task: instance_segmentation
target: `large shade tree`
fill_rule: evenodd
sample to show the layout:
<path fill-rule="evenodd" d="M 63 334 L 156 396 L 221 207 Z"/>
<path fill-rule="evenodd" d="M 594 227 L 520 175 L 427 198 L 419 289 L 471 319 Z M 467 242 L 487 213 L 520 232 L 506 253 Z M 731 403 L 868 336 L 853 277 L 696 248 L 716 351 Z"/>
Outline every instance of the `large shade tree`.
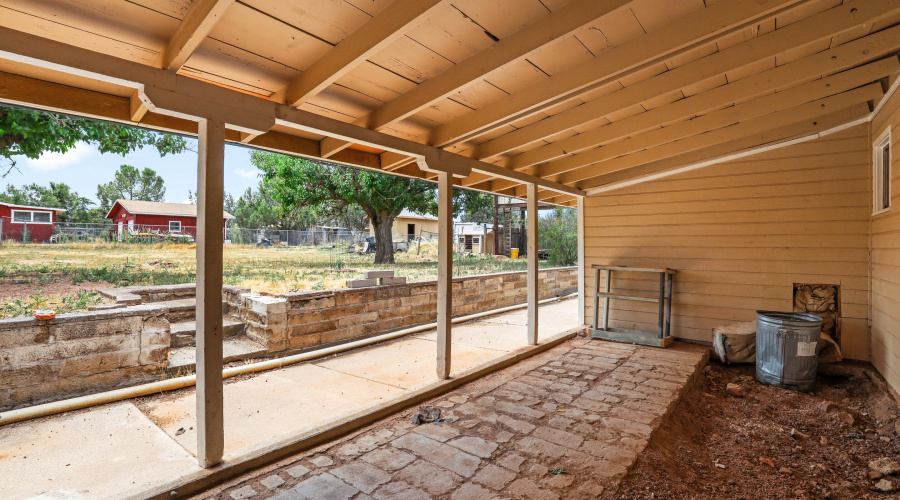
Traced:
<path fill-rule="evenodd" d="M 139 169 L 129 165 L 123 165 L 115 172 L 113 181 L 105 184 L 98 185 L 97 192 L 98 201 L 103 210 L 109 210 L 117 199 L 151 201 L 159 202 L 165 200 L 165 184 L 163 178 L 150 168 Z"/>
<path fill-rule="evenodd" d="M 262 172 L 263 184 L 284 210 L 292 210 L 297 207 L 330 203 L 339 206 L 357 205 L 365 212 L 372 224 L 375 234 L 376 243 L 375 264 L 394 264 L 392 236 L 393 221 L 405 209 L 424 214 L 434 214 L 437 210 L 434 184 L 425 181 L 383 174 L 331 164 L 258 151 L 251 154 L 251 162 Z"/>
<path fill-rule="evenodd" d="M 66 153 L 80 142 L 94 144 L 101 153 L 114 153 L 124 155 L 145 147 L 153 147 L 163 156 L 182 152 L 190 149 L 189 144 L 183 137 L 129 126 L 48 112 L 5 106 L 0 106 L 0 179 L 16 169 L 16 160 L 21 157 L 36 159 L 46 152 Z"/>

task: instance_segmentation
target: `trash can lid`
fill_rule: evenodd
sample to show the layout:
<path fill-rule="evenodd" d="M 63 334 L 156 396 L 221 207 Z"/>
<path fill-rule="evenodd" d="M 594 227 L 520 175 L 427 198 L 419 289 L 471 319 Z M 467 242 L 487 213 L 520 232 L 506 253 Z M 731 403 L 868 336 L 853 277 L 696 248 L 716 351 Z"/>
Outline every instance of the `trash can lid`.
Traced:
<path fill-rule="evenodd" d="M 799 325 L 821 324 L 822 318 L 813 314 L 807 313 L 768 311 L 763 311 L 757 310 L 757 319 L 766 319 L 770 321 L 785 323 L 793 323 Z"/>

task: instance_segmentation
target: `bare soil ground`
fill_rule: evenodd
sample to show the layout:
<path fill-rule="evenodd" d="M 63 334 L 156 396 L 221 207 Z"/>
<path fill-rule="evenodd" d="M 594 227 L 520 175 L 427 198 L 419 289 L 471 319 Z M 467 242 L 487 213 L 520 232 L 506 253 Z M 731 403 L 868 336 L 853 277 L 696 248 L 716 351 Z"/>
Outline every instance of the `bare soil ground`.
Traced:
<path fill-rule="evenodd" d="M 611 497 L 627 499 L 717 499 L 832 498 L 837 499 L 900 498 L 900 489 L 892 493 L 877 492 L 872 488 L 882 479 L 869 477 L 871 460 L 887 457 L 900 462 L 900 411 L 881 378 L 868 364 L 851 365 L 852 371 L 844 376 L 819 376 L 814 391 L 806 394 L 764 385 L 755 380 L 755 367 L 751 365 L 724 365 L 712 362 L 707 374 L 687 394 L 673 414 L 656 432 L 635 466 Z M 746 395 L 738 398 L 725 392 L 728 383 L 737 383 Z M 883 478 L 900 488 L 900 474 Z"/>

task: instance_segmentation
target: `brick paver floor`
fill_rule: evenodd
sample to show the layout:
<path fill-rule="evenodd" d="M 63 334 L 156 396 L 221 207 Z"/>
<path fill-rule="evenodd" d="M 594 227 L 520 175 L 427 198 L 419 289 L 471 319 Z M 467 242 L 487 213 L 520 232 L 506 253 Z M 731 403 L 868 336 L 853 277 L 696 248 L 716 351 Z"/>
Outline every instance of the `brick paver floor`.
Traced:
<path fill-rule="evenodd" d="M 216 488 L 204 496 L 226 500 L 275 498 L 279 500 L 312 499 L 455 499 L 524 498 L 530 499 L 591 498 L 611 492 L 644 448 L 652 432 L 668 414 L 707 360 L 704 348 L 679 344 L 664 350 L 577 338 L 539 355 L 446 394 L 426 404 L 442 409 L 442 417 L 453 421 L 436 424 L 412 424 L 413 408 L 340 440 L 300 454 Z"/>

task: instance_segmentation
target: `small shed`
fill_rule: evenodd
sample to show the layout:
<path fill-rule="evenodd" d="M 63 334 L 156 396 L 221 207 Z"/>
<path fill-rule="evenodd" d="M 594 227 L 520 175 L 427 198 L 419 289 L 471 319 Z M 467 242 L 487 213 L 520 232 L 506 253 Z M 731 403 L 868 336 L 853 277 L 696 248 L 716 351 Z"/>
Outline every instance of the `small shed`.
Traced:
<path fill-rule="evenodd" d="M 127 229 L 129 234 L 137 234 L 141 232 L 147 232 L 177 234 L 196 236 L 197 216 L 197 205 L 184 203 L 171 203 L 118 199 L 112 206 L 106 217 L 115 223 L 117 234 L 121 237 Z M 234 219 L 233 215 L 223 211 L 223 229 L 227 226 L 227 219 Z"/>
<path fill-rule="evenodd" d="M 470 252 L 476 254 L 493 254 L 493 230 L 492 226 L 471 222 L 458 222 L 454 224 L 454 231 L 459 251 Z"/>
<path fill-rule="evenodd" d="M 427 238 L 429 233 L 437 234 L 438 230 L 438 218 L 433 216 L 417 214 L 409 210 L 404 209 L 395 220 L 392 229 L 392 234 L 395 238 L 404 237 L 411 242 L 415 237 L 421 234 Z M 370 234 L 374 237 L 374 227 L 370 224 Z"/>
<path fill-rule="evenodd" d="M 54 233 L 55 226 L 58 221 L 59 214 L 67 210 L 59 208 L 20 205 L 0 202 L 0 241 L 9 240 L 43 243 L 48 242 Z"/>

